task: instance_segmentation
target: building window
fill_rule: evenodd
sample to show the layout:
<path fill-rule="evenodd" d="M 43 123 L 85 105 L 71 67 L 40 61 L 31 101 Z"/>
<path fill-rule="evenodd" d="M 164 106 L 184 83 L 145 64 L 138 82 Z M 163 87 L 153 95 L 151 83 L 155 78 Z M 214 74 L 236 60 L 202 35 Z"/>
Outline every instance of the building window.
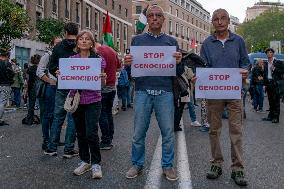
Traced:
<path fill-rule="evenodd" d="M 43 0 L 39 0 L 37 1 L 38 5 L 43 7 Z"/>
<path fill-rule="evenodd" d="M 173 30 L 172 29 L 172 20 L 169 20 L 169 32 L 171 35 Z"/>
<path fill-rule="evenodd" d="M 142 11 L 142 6 L 136 6 L 136 14 L 140 14 Z"/>
<path fill-rule="evenodd" d="M 122 7 L 123 6 L 119 5 L 119 14 L 121 14 Z"/>
<path fill-rule="evenodd" d="M 81 23 L 81 16 L 80 18 L 81 12 L 81 7 L 79 2 L 76 2 L 75 12 L 77 13 L 75 13 L 76 17 L 76 23 L 80 25 Z"/>
<path fill-rule="evenodd" d="M 170 6 L 169 9 L 170 14 L 172 14 L 172 6 Z"/>
<path fill-rule="evenodd" d="M 113 38 L 115 34 L 114 25 L 114 21 L 115 20 L 111 19 L 111 31 L 113 34 Z"/>
<path fill-rule="evenodd" d="M 182 11 L 182 18 L 184 21 L 184 13 Z"/>
<path fill-rule="evenodd" d="M 194 18 L 192 18 L 192 24 L 194 24 Z"/>
<path fill-rule="evenodd" d="M 124 24 L 124 40 L 127 41 L 127 29 L 128 29 L 126 24 L 125 26 Z"/>
<path fill-rule="evenodd" d="M 53 13 L 57 14 L 58 10 L 58 0 L 52 0 L 52 13 Z"/>
<path fill-rule="evenodd" d="M 178 17 L 179 16 L 178 9 L 176 9 L 176 17 Z"/>
<path fill-rule="evenodd" d="M 114 10 L 115 4 L 114 0 L 112 0 L 112 10 Z"/>
<path fill-rule="evenodd" d="M 125 17 L 128 17 L 128 9 L 125 9 Z"/>
<path fill-rule="evenodd" d="M 99 12 L 97 11 L 95 11 L 95 31 L 99 32 Z"/>
<path fill-rule="evenodd" d="M 90 29 L 91 27 L 90 21 L 91 19 L 91 7 L 90 6 L 86 6 L 86 27 Z"/>
<path fill-rule="evenodd" d="M 37 11 L 36 14 L 36 20 L 38 20 L 42 19 L 42 13 Z"/>
<path fill-rule="evenodd" d="M 70 0 L 65 0 L 65 18 L 70 19 Z"/>
<path fill-rule="evenodd" d="M 184 27 L 185 26 L 181 25 L 181 33 L 182 39 L 184 36 Z"/>
<path fill-rule="evenodd" d="M 119 22 L 117 22 L 116 35 L 117 39 L 120 39 L 120 36 L 121 26 Z M 137 20 L 136 21 L 137 23 Z M 135 28 L 136 28 L 136 27 L 135 26 Z"/>
<path fill-rule="evenodd" d="M 107 5 L 107 1 L 109 0 L 105 0 L 105 5 Z"/>
<path fill-rule="evenodd" d="M 187 28 L 187 30 L 186 35 L 188 41 L 190 36 L 189 34 L 190 32 L 190 28 Z"/>
<path fill-rule="evenodd" d="M 120 51 L 120 40 L 117 40 L 116 46 L 118 51 Z"/>
<path fill-rule="evenodd" d="M 180 35 L 179 34 L 179 25 L 180 24 L 176 23 L 176 29 L 175 27 L 176 32 L 176 36 Z"/>

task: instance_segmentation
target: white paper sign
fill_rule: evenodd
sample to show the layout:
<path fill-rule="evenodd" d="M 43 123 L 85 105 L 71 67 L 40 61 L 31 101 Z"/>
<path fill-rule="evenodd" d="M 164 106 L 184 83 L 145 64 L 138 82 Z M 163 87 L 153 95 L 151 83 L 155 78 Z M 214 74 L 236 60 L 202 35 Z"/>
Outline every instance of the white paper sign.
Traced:
<path fill-rule="evenodd" d="M 101 70 L 101 63 L 102 59 L 100 58 L 62 58 L 60 59 L 59 60 L 59 68 L 60 74 L 58 77 L 58 89 L 75 89 L 96 90 L 101 90 L 101 80 L 100 76 Z"/>
<path fill-rule="evenodd" d="M 131 46 L 130 48 L 130 52 L 133 57 L 133 62 L 131 66 L 131 74 L 133 77 L 154 76 L 175 76 L 176 74 L 176 60 L 173 56 L 173 55 L 176 51 L 176 46 Z"/>
<path fill-rule="evenodd" d="M 195 92 L 196 98 L 215 99 L 241 99 L 242 76 L 241 76 L 239 68 L 197 68 L 196 71 L 197 80 L 195 86 Z"/>

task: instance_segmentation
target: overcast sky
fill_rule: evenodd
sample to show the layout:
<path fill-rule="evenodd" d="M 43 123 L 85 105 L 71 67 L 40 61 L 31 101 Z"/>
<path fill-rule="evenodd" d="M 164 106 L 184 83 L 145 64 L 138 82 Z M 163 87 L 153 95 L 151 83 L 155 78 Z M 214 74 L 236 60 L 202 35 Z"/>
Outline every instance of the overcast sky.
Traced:
<path fill-rule="evenodd" d="M 203 8 L 204 8 L 211 13 L 211 17 L 213 12 L 213 11 L 219 8 L 223 8 L 227 10 L 228 11 L 230 15 L 235 16 L 239 18 L 240 22 L 244 22 L 243 21 L 245 17 L 245 12 L 248 6 L 249 7 L 250 7 L 254 5 L 254 3 L 258 2 L 258 0 L 197 0 L 198 2 L 202 4 Z M 264 1 L 277 2 L 277 0 L 276 0 L 266 0 Z M 284 0 L 280 1 L 283 2 L 283 1 Z"/>

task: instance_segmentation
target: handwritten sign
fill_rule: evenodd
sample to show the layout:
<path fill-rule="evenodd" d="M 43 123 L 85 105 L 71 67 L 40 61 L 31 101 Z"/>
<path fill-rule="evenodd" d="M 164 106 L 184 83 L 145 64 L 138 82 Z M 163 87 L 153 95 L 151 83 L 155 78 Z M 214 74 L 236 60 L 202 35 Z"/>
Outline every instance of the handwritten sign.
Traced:
<path fill-rule="evenodd" d="M 101 90 L 101 80 L 100 76 L 101 70 L 101 63 L 102 59 L 100 58 L 61 58 L 59 61 L 59 68 L 60 74 L 58 77 L 58 89 L 75 89 L 96 90 Z"/>
<path fill-rule="evenodd" d="M 198 68 L 197 67 L 196 72 L 197 79 L 195 87 L 195 92 L 196 98 L 215 99 L 241 99 L 242 76 L 241 76 L 239 68 Z"/>
<path fill-rule="evenodd" d="M 176 60 L 173 56 L 173 55 L 176 51 L 176 46 L 131 46 L 130 49 L 131 54 L 133 57 L 133 62 L 131 68 L 131 74 L 133 77 L 154 76 L 175 76 L 176 74 Z"/>

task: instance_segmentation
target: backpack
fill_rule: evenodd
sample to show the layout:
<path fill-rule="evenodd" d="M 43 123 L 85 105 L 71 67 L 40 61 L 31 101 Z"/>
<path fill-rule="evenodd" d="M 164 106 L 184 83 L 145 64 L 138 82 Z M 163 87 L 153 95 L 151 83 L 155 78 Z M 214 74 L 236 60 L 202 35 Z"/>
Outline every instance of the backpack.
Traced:
<path fill-rule="evenodd" d="M 122 69 L 120 73 L 120 75 L 118 79 L 118 85 L 121 86 L 128 86 L 129 84 L 128 75 L 126 70 L 124 69 Z"/>
<path fill-rule="evenodd" d="M 13 70 L 11 65 L 8 64 L 11 64 L 7 61 L 5 66 L 6 68 L 6 76 L 9 83 L 11 86 L 14 82 L 14 76 L 15 74 Z"/>

